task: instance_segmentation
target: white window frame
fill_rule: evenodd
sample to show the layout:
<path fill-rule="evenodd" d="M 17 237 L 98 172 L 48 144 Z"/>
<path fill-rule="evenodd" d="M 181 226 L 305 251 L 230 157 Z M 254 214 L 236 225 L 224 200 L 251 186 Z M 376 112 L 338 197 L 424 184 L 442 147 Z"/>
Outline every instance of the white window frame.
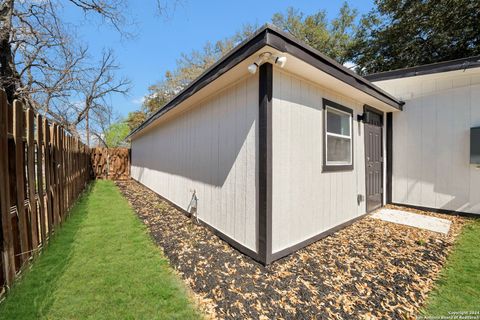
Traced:
<path fill-rule="evenodd" d="M 324 120 L 324 154 L 324 162 L 323 171 L 342 171 L 353 170 L 354 147 L 353 144 L 353 110 L 344 106 L 328 100 L 323 99 L 324 109 L 324 114 L 323 112 Z M 327 141 L 329 136 L 336 137 L 349 140 L 350 144 L 350 158 L 348 162 L 340 161 L 328 161 L 328 145 Z M 328 132 L 328 112 L 331 112 L 339 114 L 348 116 L 349 120 L 349 135 L 338 134 L 332 132 Z"/>

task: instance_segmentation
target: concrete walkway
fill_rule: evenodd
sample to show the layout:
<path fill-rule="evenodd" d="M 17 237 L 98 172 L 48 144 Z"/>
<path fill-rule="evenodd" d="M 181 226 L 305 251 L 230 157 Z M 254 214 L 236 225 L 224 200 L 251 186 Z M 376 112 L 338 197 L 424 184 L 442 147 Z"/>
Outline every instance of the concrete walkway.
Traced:
<path fill-rule="evenodd" d="M 390 209 L 381 209 L 376 212 L 372 214 L 372 218 L 374 218 L 389 222 L 405 225 L 428 230 L 444 234 L 448 234 L 451 225 L 451 221 L 444 219 L 418 214 L 408 212 L 399 210 Z"/>

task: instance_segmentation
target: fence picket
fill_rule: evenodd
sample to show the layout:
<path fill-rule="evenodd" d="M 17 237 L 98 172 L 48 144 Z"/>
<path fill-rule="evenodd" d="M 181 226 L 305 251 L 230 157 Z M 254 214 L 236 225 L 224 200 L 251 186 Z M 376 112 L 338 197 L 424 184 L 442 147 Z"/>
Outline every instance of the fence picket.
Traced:
<path fill-rule="evenodd" d="M 46 224 L 45 201 L 44 187 L 43 180 L 44 170 L 43 163 L 44 165 L 43 140 L 43 123 L 42 116 L 38 114 L 36 118 L 37 144 L 37 187 L 38 201 L 38 205 L 39 213 L 38 211 L 40 230 L 40 243 L 44 246 L 46 239 Z"/>
<path fill-rule="evenodd" d="M 8 141 L 8 106 L 6 96 L 4 92 L 0 90 L 0 150 L 3 150 L 0 153 L 0 206 L 1 238 L 1 246 L 3 261 L 3 271 L 5 284 L 9 287 L 12 285 L 15 274 L 15 264 L 13 240 L 13 232 L 10 214 L 10 195 L 9 172 Z"/>
<path fill-rule="evenodd" d="M 30 108 L 26 111 L 27 151 L 27 183 L 28 187 L 29 213 L 29 218 L 31 234 L 31 238 L 32 250 L 36 250 L 39 244 L 38 235 L 38 223 L 36 195 L 36 191 L 35 168 L 35 159 L 34 124 L 34 111 Z"/>
<path fill-rule="evenodd" d="M 53 214 L 52 183 L 51 179 L 52 175 L 51 155 L 50 132 L 50 127 L 47 119 L 43 119 L 43 133 L 44 143 L 45 179 L 46 201 L 46 206 L 47 210 L 46 214 L 47 220 L 47 231 L 48 235 L 51 235 L 53 222 Z"/>
<path fill-rule="evenodd" d="M 52 196 L 53 218 L 53 231 L 55 231 L 59 223 L 59 208 L 58 203 L 59 203 L 58 199 L 59 195 L 58 190 L 58 159 L 57 146 L 58 142 L 57 129 L 57 124 L 53 123 L 51 127 L 51 155 L 52 153 L 51 162 L 51 171 L 52 177 L 51 181 L 52 187 Z"/>
<path fill-rule="evenodd" d="M 64 190 L 63 181 L 63 177 L 62 175 L 63 169 L 62 148 L 63 150 L 62 131 L 63 131 L 61 126 L 58 126 L 57 129 L 57 166 L 56 165 L 57 171 L 57 179 L 58 187 L 57 185 L 58 199 L 58 204 L 59 212 L 58 210 L 59 220 L 60 225 L 63 221 L 63 203 L 64 205 L 63 196 Z"/>
<path fill-rule="evenodd" d="M 115 180 L 130 179 L 130 149 L 126 148 L 93 148 L 90 155 L 95 178 L 100 179 L 113 179 Z"/>
<path fill-rule="evenodd" d="M 0 259 L 0 296 L 4 291 L 1 286 L 8 289 L 15 280 L 16 271 L 20 270 L 39 247 L 44 247 L 49 237 L 66 218 L 69 210 L 90 179 L 90 168 L 89 148 L 73 137 L 55 123 L 49 124 L 48 120 L 37 114 L 30 108 L 24 111 L 23 102 L 15 101 L 11 107 L 7 101 L 5 93 L 0 90 L 0 248 L 2 252 Z"/>
<path fill-rule="evenodd" d="M 25 110 L 22 102 L 14 101 L 12 107 L 8 104 L 5 93 L 0 90 L 0 248 L 2 252 L 0 259 L 0 295 L 13 284 L 16 275 L 38 249 L 44 247 L 51 236 L 68 217 L 69 211 L 78 197 L 92 177 L 92 162 L 96 163 L 99 178 L 111 178 L 115 179 L 130 178 L 130 153 L 128 149 L 96 149 L 92 151 L 78 139 L 73 137 L 55 123 L 50 124 L 48 120 L 30 109 Z"/>
<path fill-rule="evenodd" d="M 23 262 L 28 259 L 28 252 L 30 251 L 30 247 L 28 237 L 28 226 L 25 208 L 25 166 L 24 161 L 25 155 L 24 132 L 24 113 L 22 104 L 18 101 L 14 101 L 13 107 L 14 115 L 13 120 L 14 128 L 13 132 L 14 136 L 15 150 L 15 164 L 16 196 L 16 205 L 19 225 L 20 249 L 20 257 Z"/>

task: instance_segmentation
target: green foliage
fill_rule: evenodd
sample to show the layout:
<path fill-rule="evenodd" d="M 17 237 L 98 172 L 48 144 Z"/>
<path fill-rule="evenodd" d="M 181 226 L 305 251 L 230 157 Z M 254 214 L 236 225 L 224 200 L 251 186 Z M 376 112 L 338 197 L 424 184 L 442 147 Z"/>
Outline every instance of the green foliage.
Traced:
<path fill-rule="evenodd" d="M 285 14 L 281 13 L 276 13 L 272 18 L 272 23 L 278 27 L 291 34 L 296 38 L 301 40 L 342 64 L 349 60 L 349 54 L 354 43 L 356 28 L 356 24 L 355 20 L 358 14 L 357 10 L 353 9 L 346 3 L 344 3 L 335 19 L 328 21 L 326 11 L 322 10 L 311 15 L 307 15 L 291 7 L 287 11 Z"/>
<path fill-rule="evenodd" d="M 107 146 L 108 147 L 110 148 L 119 147 L 125 144 L 124 140 L 131 130 L 128 123 L 123 121 L 115 123 L 113 123 L 107 130 L 105 134 L 105 142 Z"/>
<path fill-rule="evenodd" d="M 139 111 L 130 112 L 128 115 L 126 120 L 125 121 L 131 130 L 133 130 L 137 128 L 142 122 L 146 120 L 147 114 L 141 110 L 137 110 Z"/>
<path fill-rule="evenodd" d="M 113 182 L 101 180 L 94 183 L 92 190 L 84 195 L 73 208 L 68 219 L 50 240 L 50 244 L 26 272 L 0 305 L 0 319 L 197 319 L 201 318 L 190 301 L 185 288 L 169 265 L 167 260 L 152 241 L 145 227 L 132 211 L 127 201 L 121 195 Z"/>
<path fill-rule="evenodd" d="M 480 247 L 477 242 L 480 238 L 480 218 L 475 221 L 465 226 L 445 267 L 442 271 L 435 288 L 430 295 L 425 309 L 422 313 L 426 315 L 435 316 L 449 316 L 449 312 L 456 311 L 479 311 L 480 299 Z"/>
<path fill-rule="evenodd" d="M 355 42 L 350 51 L 350 57 L 358 66 L 358 72 L 362 74 L 378 72 L 455 59 L 480 54 L 480 0 L 427 0 L 421 1 L 399 0 L 376 0 L 376 8 L 362 18 Z"/>

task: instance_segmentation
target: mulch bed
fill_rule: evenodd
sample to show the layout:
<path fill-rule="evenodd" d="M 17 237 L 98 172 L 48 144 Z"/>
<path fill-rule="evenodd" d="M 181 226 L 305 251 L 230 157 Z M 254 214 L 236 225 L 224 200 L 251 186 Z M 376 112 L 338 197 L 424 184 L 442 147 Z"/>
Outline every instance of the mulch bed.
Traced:
<path fill-rule="evenodd" d="M 203 310 L 213 318 L 230 319 L 246 318 L 267 319 L 375 319 L 379 318 L 398 319 L 412 319 L 421 307 L 437 276 L 454 241 L 466 219 L 458 217 L 402 208 L 409 211 L 445 218 L 454 222 L 448 236 L 419 229 L 385 222 L 367 217 L 291 255 L 264 267 L 231 247 L 207 229 L 194 223 L 181 212 L 171 206 L 155 193 L 135 181 L 116 182 L 120 189 L 148 228 L 152 236 L 175 268 L 197 297 Z"/>

